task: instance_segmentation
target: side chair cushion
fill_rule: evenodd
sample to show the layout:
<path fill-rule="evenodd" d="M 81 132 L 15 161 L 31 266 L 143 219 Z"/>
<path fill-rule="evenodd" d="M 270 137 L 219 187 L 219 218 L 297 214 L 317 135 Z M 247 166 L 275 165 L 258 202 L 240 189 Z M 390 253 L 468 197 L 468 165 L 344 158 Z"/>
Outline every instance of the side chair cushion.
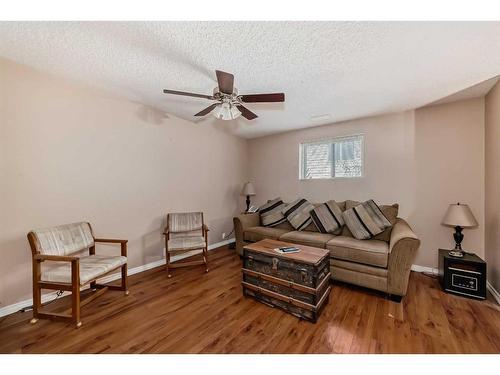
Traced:
<path fill-rule="evenodd" d="M 170 233 L 183 232 L 188 232 L 202 229 L 203 224 L 202 213 L 200 212 L 190 212 L 188 213 L 170 213 L 168 216 L 168 225 Z"/>
<path fill-rule="evenodd" d="M 38 249 L 42 255 L 58 255 L 62 256 L 74 253 L 85 249 L 94 246 L 94 240 L 89 223 L 84 222 L 75 223 L 62 225 L 48 228 L 38 229 L 31 231 L 35 234 L 38 244 Z"/>
<path fill-rule="evenodd" d="M 206 246 L 205 238 L 201 236 L 190 236 L 188 237 L 180 237 L 169 239 L 168 244 L 168 250 L 183 250 L 196 249 L 200 249 Z"/>
<path fill-rule="evenodd" d="M 127 263 L 127 257 L 121 256 L 93 255 L 80 257 L 80 285 L 83 285 Z M 71 283 L 71 262 L 57 262 L 58 265 L 42 271 L 41 278 L 42 281 L 63 283 Z"/>

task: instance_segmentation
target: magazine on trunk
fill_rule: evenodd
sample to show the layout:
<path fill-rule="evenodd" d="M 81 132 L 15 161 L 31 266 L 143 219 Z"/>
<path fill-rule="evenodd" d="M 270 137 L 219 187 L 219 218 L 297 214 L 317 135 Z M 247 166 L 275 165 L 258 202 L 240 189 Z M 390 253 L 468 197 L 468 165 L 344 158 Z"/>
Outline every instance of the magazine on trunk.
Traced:
<path fill-rule="evenodd" d="M 279 247 L 274 249 L 274 251 L 280 254 L 287 254 L 300 252 L 300 249 L 296 247 L 290 246 L 286 246 L 288 247 Z"/>

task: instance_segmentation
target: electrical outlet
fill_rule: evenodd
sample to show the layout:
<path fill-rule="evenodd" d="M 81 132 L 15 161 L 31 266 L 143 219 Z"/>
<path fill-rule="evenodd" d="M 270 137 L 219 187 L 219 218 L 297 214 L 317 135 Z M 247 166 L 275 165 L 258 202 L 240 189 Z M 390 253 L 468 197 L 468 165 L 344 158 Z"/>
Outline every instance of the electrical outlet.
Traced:
<path fill-rule="evenodd" d="M 223 241 L 226 237 L 226 233 L 224 231 L 222 234 L 222 239 Z"/>

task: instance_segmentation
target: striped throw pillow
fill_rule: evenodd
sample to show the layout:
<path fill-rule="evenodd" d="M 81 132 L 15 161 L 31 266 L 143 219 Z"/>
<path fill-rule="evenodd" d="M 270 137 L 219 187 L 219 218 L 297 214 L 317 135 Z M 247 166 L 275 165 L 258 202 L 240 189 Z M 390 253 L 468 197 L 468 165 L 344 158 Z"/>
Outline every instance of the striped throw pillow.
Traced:
<path fill-rule="evenodd" d="M 313 209 L 310 214 L 313 222 L 319 231 L 322 233 L 340 234 L 341 231 L 344 224 L 344 220 L 342 216 L 342 212 L 338 204 L 333 200 L 331 200 L 318 206 Z"/>
<path fill-rule="evenodd" d="M 282 212 L 286 205 L 279 197 L 275 199 L 271 200 L 259 208 L 260 217 L 262 225 L 268 227 L 273 227 L 282 223 L 286 221 L 286 219 Z"/>
<path fill-rule="evenodd" d="M 312 221 L 310 213 L 315 207 L 305 199 L 298 199 L 293 202 L 287 205 L 282 211 L 282 212 L 291 225 L 297 230 L 300 231 L 306 228 Z"/>
<path fill-rule="evenodd" d="M 391 227 L 391 223 L 385 216 L 377 204 L 373 200 L 369 200 L 362 203 L 343 212 L 343 219 L 354 237 L 358 239 L 369 239 L 381 233 L 387 228 Z"/>

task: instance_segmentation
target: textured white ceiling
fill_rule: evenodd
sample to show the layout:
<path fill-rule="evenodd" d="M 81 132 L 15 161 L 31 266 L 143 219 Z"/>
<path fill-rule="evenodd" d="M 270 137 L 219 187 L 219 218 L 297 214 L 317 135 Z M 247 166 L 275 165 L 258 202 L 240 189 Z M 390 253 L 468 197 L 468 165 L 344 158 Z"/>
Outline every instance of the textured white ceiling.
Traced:
<path fill-rule="evenodd" d="M 208 100 L 168 96 L 162 93 L 163 88 L 209 94 L 216 85 L 214 69 L 232 72 L 235 76 L 235 84 L 241 93 L 286 92 L 286 104 L 248 104 L 248 108 L 260 116 L 255 120 L 238 119 L 229 126 L 235 134 L 248 138 L 322 124 L 311 120 L 311 116 L 330 115 L 325 121 L 331 122 L 420 107 L 492 77 L 500 73 L 500 22 L 0 22 L 0 55 L 38 69 L 106 89 L 188 120 L 197 120 L 192 115 L 210 104 Z M 221 122 L 210 115 L 200 121 L 208 123 Z"/>

